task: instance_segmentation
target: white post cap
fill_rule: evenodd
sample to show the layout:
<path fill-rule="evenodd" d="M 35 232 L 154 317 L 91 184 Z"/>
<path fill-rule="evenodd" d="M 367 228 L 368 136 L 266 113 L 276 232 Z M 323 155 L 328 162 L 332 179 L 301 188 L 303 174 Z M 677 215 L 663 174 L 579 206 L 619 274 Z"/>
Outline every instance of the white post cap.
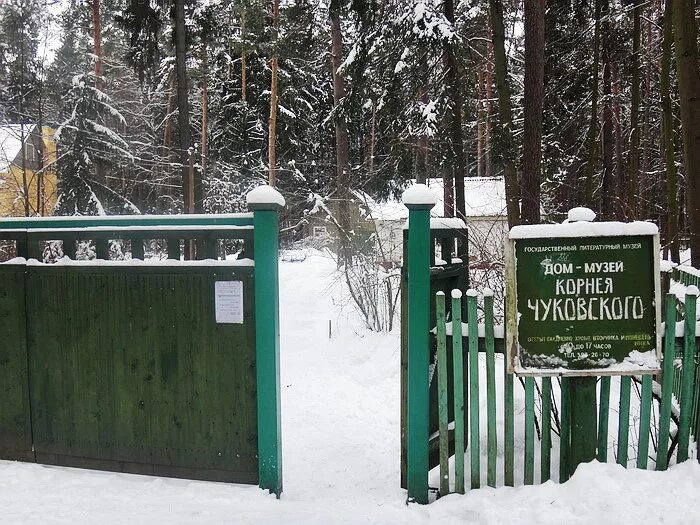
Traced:
<path fill-rule="evenodd" d="M 592 222 L 596 217 L 596 213 L 589 208 L 585 207 L 576 207 L 569 210 L 568 215 L 568 222 Z"/>
<path fill-rule="evenodd" d="M 411 186 L 404 191 L 402 195 L 402 202 L 409 208 L 414 207 L 431 209 L 436 203 L 436 197 L 433 191 L 424 184 L 419 183 Z"/>
<path fill-rule="evenodd" d="M 246 200 L 249 208 L 253 210 L 257 209 L 261 210 L 270 209 L 279 209 L 285 206 L 285 200 L 281 193 L 271 186 L 267 185 L 260 185 L 249 192 L 246 196 Z"/>

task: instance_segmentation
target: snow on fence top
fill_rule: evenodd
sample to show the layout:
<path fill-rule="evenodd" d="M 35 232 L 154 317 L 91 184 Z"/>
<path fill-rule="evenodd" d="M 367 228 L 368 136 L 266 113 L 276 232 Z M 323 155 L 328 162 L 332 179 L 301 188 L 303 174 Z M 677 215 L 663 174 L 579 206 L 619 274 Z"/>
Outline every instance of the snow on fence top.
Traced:
<path fill-rule="evenodd" d="M 414 184 L 405 190 L 402 195 L 402 202 L 406 205 L 429 205 L 434 206 L 436 202 L 436 197 L 432 190 L 424 184 Z"/>
<path fill-rule="evenodd" d="M 660 271 L 663 272 L 671 272 L 674 268 L 678 266 L 678 264 L 672 261 L 664 259 L 660 259 Z"/>
<path fill-rule="evenodd" d="M 73 260 L 67 257 L 64 257 L 53 263 L 46 263 L 33 259 L 26 260 L 26 266 L 81 266 L 85 267 L 104 266 L 120 267 L 155 266 L 160 267 L 164 266 L 177 267 L 187 266 L 192 267 L 209 267 L 213 266 L 220 267 L 251 267 L 255 265 L 254 260 L 245 258 L 234 260 L 216 260 L 212 259 L 196 260 L 154 259 L 105 260 L 101 259 L 85 260 Z M 7 262 L 13 264 L 24 264 L 24 259 L 17 258 Z"/>
<path fill-rule="evenodd" d="M 284 198 L 274 187 L 267 185 L 261 185 L 250 191 L 246 196 L 246 200 L 248 205 L 272 204 L 277 206 L 284 207 L 286 203 Z"/>
<path fill-rule="evenodd" d="M 628 223 L 620 222 L 581 222 L 556 224 L 521 225 L 513 227 L 509 234 L 509 239 L 556 238 L 566 238 L 608 236 L 629 236 L 658 234 L 658 227 L 651 222 L 637 221 Z"/>
<path fill-rule="evenodd" d="M 230 213 L 228 214 L 189 214 L 167 215 L 114 215 L 92 216 L 58 216 L 26 217 L 0 217 L 0 229 L 6 231 L 14 226 L 22 230 L 40 228 L 55 228 L 54 223 L 65 224 L 76 223 L 75 228 L 86 228 L 85 222 L 98 224 L 104 223 L 105 227 L 110 228 L 109 223 L 130 223 L 130 226 L 135 226 L 139 223 L 148 223 L 140 226 L 150 230 L 155 226 L 173 227 L 173 222 L 177 222 L 183 226 L 187 226 L 191 223 L 199 229 L 201 221 L 209 224 L 217 223 L 230 228 L 225 222 L 242 221 L 248 222 L 253 219 L 253 213 Z M 116 225 L 120 230 L 123 226 Z"/>

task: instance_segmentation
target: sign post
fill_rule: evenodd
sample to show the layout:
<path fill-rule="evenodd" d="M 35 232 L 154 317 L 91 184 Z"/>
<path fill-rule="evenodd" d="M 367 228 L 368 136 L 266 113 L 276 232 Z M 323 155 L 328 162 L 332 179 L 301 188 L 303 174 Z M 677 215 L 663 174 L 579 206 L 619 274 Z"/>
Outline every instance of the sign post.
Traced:
<path fill-rule="evenodd" d="M 574 208 L 565 224 L 517 226 L 510 230 L 506 248 L 507 284 L 506 313 L 508 325 L 506 347 L 508 371 L 520 376 L 562 376 L 567 383 L 570 420 L 570 442 L 561 444 L 569 450 L 566 470 L 571 474 L 578 464 L 596 458 L 596 376 L 653 374 L 660 370 L 661 339 L 660 322 L 659 234 L 655 224 L 644 222 L 591 222 L 596 214 L 584 208 Z"/>

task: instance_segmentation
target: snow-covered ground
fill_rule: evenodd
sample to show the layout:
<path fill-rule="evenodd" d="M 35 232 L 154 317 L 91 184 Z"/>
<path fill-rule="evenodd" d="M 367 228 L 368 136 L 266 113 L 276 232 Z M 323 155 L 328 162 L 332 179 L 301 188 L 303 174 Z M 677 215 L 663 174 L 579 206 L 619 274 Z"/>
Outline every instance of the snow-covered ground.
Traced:
<path fill-rule="evenodd" d="M 281 262 L 282 395 L 284 492 L 280 501 L 254 487 L 127 475 L 0 461 L 0 523 L 76 524 L 80 523 L 177 524 L 183 523 L 280 524 L 354 524 L 491 523 L 700 523 L 700 466 L 694 460 L 661 473 L 624 469 L 615 465 L 588 464 L 581 467 L 570 481 L 561 485 L 550 482 L 540 486 L 475 490 L 465 496 L 451 495 L 427 506 L 405 505 L 405 492 L 399 488 L 399 334 L 377 334 L 366 331 L 334 281 L 335 262 L 314 253 L 301 262 Z"/>

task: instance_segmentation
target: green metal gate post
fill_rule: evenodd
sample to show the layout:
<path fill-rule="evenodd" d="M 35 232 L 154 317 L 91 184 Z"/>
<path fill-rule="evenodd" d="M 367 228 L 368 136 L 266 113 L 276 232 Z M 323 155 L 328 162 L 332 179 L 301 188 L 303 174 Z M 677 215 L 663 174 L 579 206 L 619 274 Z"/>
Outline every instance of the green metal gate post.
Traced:
<path fill-rule="evenodd" d="M 430 264 L 431 254 L 430 231 L 430 210 L 435 204 L 435 198 L 424 184 L 415 184 L 403 193 L 403 202 L 409 210 L 408 255 L 408 294 L 408 335 L 407 436 L 407 478 L 408 500 L 423 504 L 428 504 L 429 438 L 429 348 Z"/>
<path fill-rule="evenodd" d="M 274 188 L 267 186 L 259 186 L 247 194 L 248 207 L 254 212 L 255 288 L 257 401 L 258 433 L 259 487 L 276 494 L 279 499 L 283 487 L 282 476 L 279 349 L 280 345 L 279 314 L 279 272 L 278 268 L 279 248 L 279 211 L 285 204 L 284 198 Z"/>

